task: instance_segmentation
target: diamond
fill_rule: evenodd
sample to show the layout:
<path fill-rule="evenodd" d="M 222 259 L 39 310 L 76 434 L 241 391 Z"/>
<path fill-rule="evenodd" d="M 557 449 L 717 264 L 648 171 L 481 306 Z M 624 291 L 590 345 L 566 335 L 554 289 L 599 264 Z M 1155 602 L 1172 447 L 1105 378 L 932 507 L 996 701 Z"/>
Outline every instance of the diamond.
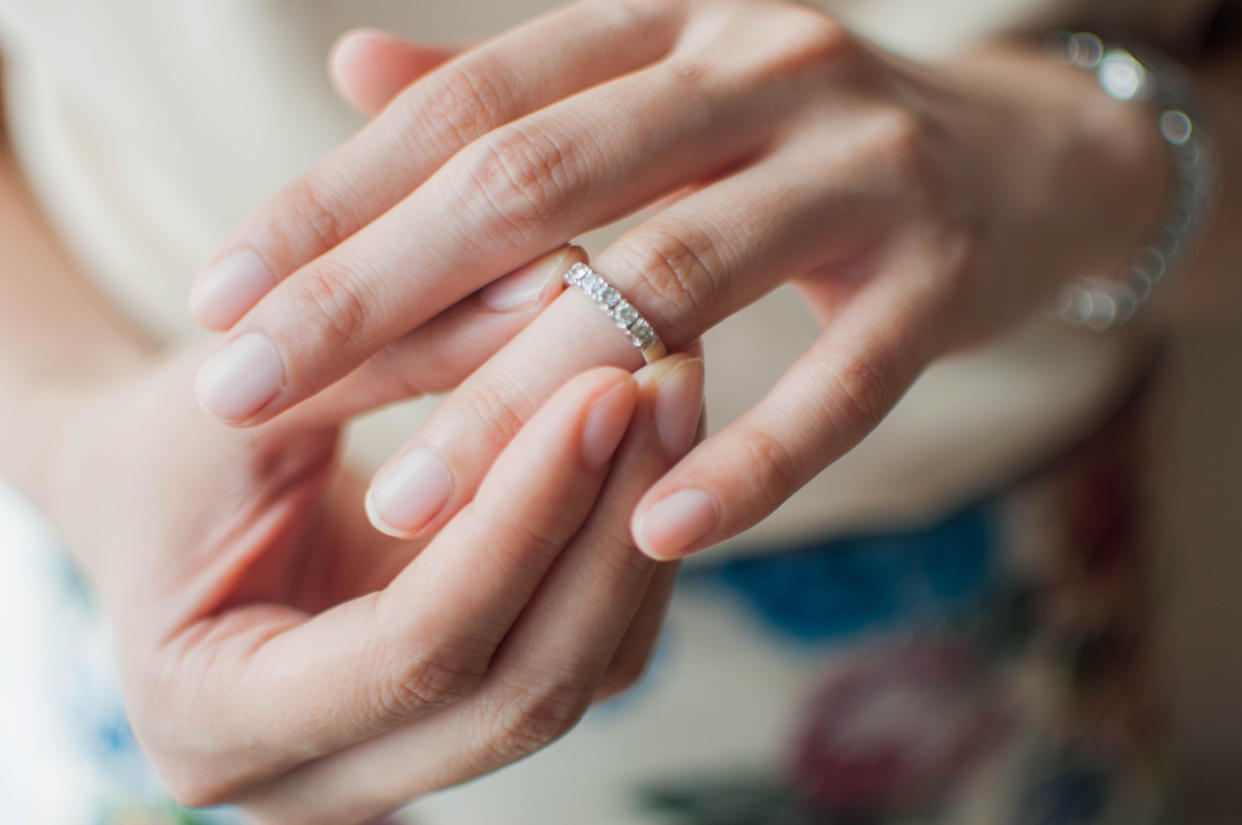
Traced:
<path fill-rule="evenodd" d="M 565 273 L 563 278 L 566 283 L 575 287 L 594 302 L 598 308 L 613 319 L 617 327 L 626 333 L 632 344 L 644 351 L 644 357 L 656 358 L 654 347 L 660 344 L 659 336 L 633 305 L 626 301 L 621 292 L 598 273 L 585 264 L 575 263 Z"/>
<path fill-rule="evenodd" d="M 639 318 L 639 314 L 637 310 L 627 302 L 621 301 L 617 305 L 614 311 L 613 315 L 619 326 L 626 329 Z"/>
<path fill-rule="evenodd" d="M 641 348 L 645 349 L 653 344 L 656 340 L 656 336 L 654 330 L 646 320 L 639 320 L 630 330 L 631 338 L 635 345 Z"/>

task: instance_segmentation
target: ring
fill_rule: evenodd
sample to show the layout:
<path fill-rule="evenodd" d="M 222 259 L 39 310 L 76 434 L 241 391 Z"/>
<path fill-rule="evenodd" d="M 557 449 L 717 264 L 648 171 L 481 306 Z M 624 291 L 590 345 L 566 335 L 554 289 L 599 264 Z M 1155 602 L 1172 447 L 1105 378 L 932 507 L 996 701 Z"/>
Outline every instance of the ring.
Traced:
<path fill-rule="evenodd" d="M 651 325 L 632 304 L 623 297 L 620 291 L 602 276 L 583 263 L 575 263 L 564 275 L 565 283 L 575 287 L 613 320 L 616 326 L 627 334 L 632 344 L 639 349 L 646 363 L 651 364 L 667 355 L 666 347 Z"/>

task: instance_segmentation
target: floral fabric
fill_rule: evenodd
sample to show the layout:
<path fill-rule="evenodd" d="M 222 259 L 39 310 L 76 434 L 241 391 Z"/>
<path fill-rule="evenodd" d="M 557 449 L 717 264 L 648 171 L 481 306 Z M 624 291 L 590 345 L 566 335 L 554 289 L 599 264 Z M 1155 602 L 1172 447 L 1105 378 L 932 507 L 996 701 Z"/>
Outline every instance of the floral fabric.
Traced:
<path fill-rule="evenodd" d="M 655 782 L 641 791 L 642 803 L 662 814 L 659 821 L 687 825 L 1138 825 L 1170 821 L 1148 645 L 1153 606 L 1147 584 L 1151 560 L 1142 531 L 1141 405 L 1136 401 L 1092 438 L 1048 468 L 922 529 L 839 539 L 693 571 L 684 586 L 730 589 L 776 645 L 834 654 L 819 676 L 808 679 L 803 701 L 790 708 L 783 755 L 765 771 Z"/>

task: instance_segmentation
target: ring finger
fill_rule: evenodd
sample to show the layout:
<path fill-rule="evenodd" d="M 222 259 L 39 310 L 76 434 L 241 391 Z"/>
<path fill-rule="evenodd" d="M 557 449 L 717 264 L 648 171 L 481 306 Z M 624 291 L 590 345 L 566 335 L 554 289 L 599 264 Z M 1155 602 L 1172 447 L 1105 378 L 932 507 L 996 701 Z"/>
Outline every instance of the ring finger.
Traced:
<path fill-rule="evenodd" d="M 258 424 L 331 384 L 383 347 L 493 279 L 587 229 L 606 223 L 682 186 L 702 180 L 756 152 L 774 133 L 773 103 L 734 77 L 688 73 L 675 58 L 638 73 L 615 80 L 496 130 L 465 148 L 421 186 L 362 230 L 280 282 L 233 330 L 225 346 L 200 372 L 199 399 L 210 412 L 231 423 Z"/>
<path fill-rule="evenodd" d="M 857 211 L 847 195 L 827 196 L 796 152 L 787 157 L 777 156 L 692 195 L 630 231 L 599 256 L 599 267 L 646 317 L 674 350 L 792 276 L 821 265 L 834 254 L 846 254 L 853 239 L 851 213 Z M 381 530 L 409 537 L 434 530 L 469 500 L 495 456 L 546 397 L 569 376 L 598 363 L 635 367 L 638 353 L 588 299 L 570 289 L 448 397 L 372 482 L 372 494 L 390 505 L 371 510 Z M 405 456 L 415 449 L 438 458 L 435 478 L 452 478 L 452 485 L 434 483 L 404 471 Z M 846 239 L 835 250 L 823 227 Z M 777 212 L 780 219 L 757 219 Z"/>

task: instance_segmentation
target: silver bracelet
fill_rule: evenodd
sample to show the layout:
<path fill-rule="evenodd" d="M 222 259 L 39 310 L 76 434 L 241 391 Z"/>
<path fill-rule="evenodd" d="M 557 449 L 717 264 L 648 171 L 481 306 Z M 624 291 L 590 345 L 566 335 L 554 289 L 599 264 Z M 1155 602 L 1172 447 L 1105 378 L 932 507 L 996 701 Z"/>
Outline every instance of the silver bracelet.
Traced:
<path fill-rule="evenodd" d="M 1206 123 L 1204 111 L 1183 68 L 1170 59 L 1143 51 L 1139 57 L 1135 52 L 1085 32 L 1056 31 L 1047 36 L 1045 46 L 1051 57 L 1095 73 L 1102 90 L 1118 101 L 1150 104 L 1158 113 L 1158 128 L 1171 153 L 1171 180 L 1166 203 L 1158 223 L 1119 277 L 1084 277 L 1063 288 L 1057 300 L 1056 317 L 1068 324 L 1101 332 L 1132 320 L 1141 306 L 1172 278 L 1205 226 L 1216 200 L 1219 183 L 1217 150 Z"/>

